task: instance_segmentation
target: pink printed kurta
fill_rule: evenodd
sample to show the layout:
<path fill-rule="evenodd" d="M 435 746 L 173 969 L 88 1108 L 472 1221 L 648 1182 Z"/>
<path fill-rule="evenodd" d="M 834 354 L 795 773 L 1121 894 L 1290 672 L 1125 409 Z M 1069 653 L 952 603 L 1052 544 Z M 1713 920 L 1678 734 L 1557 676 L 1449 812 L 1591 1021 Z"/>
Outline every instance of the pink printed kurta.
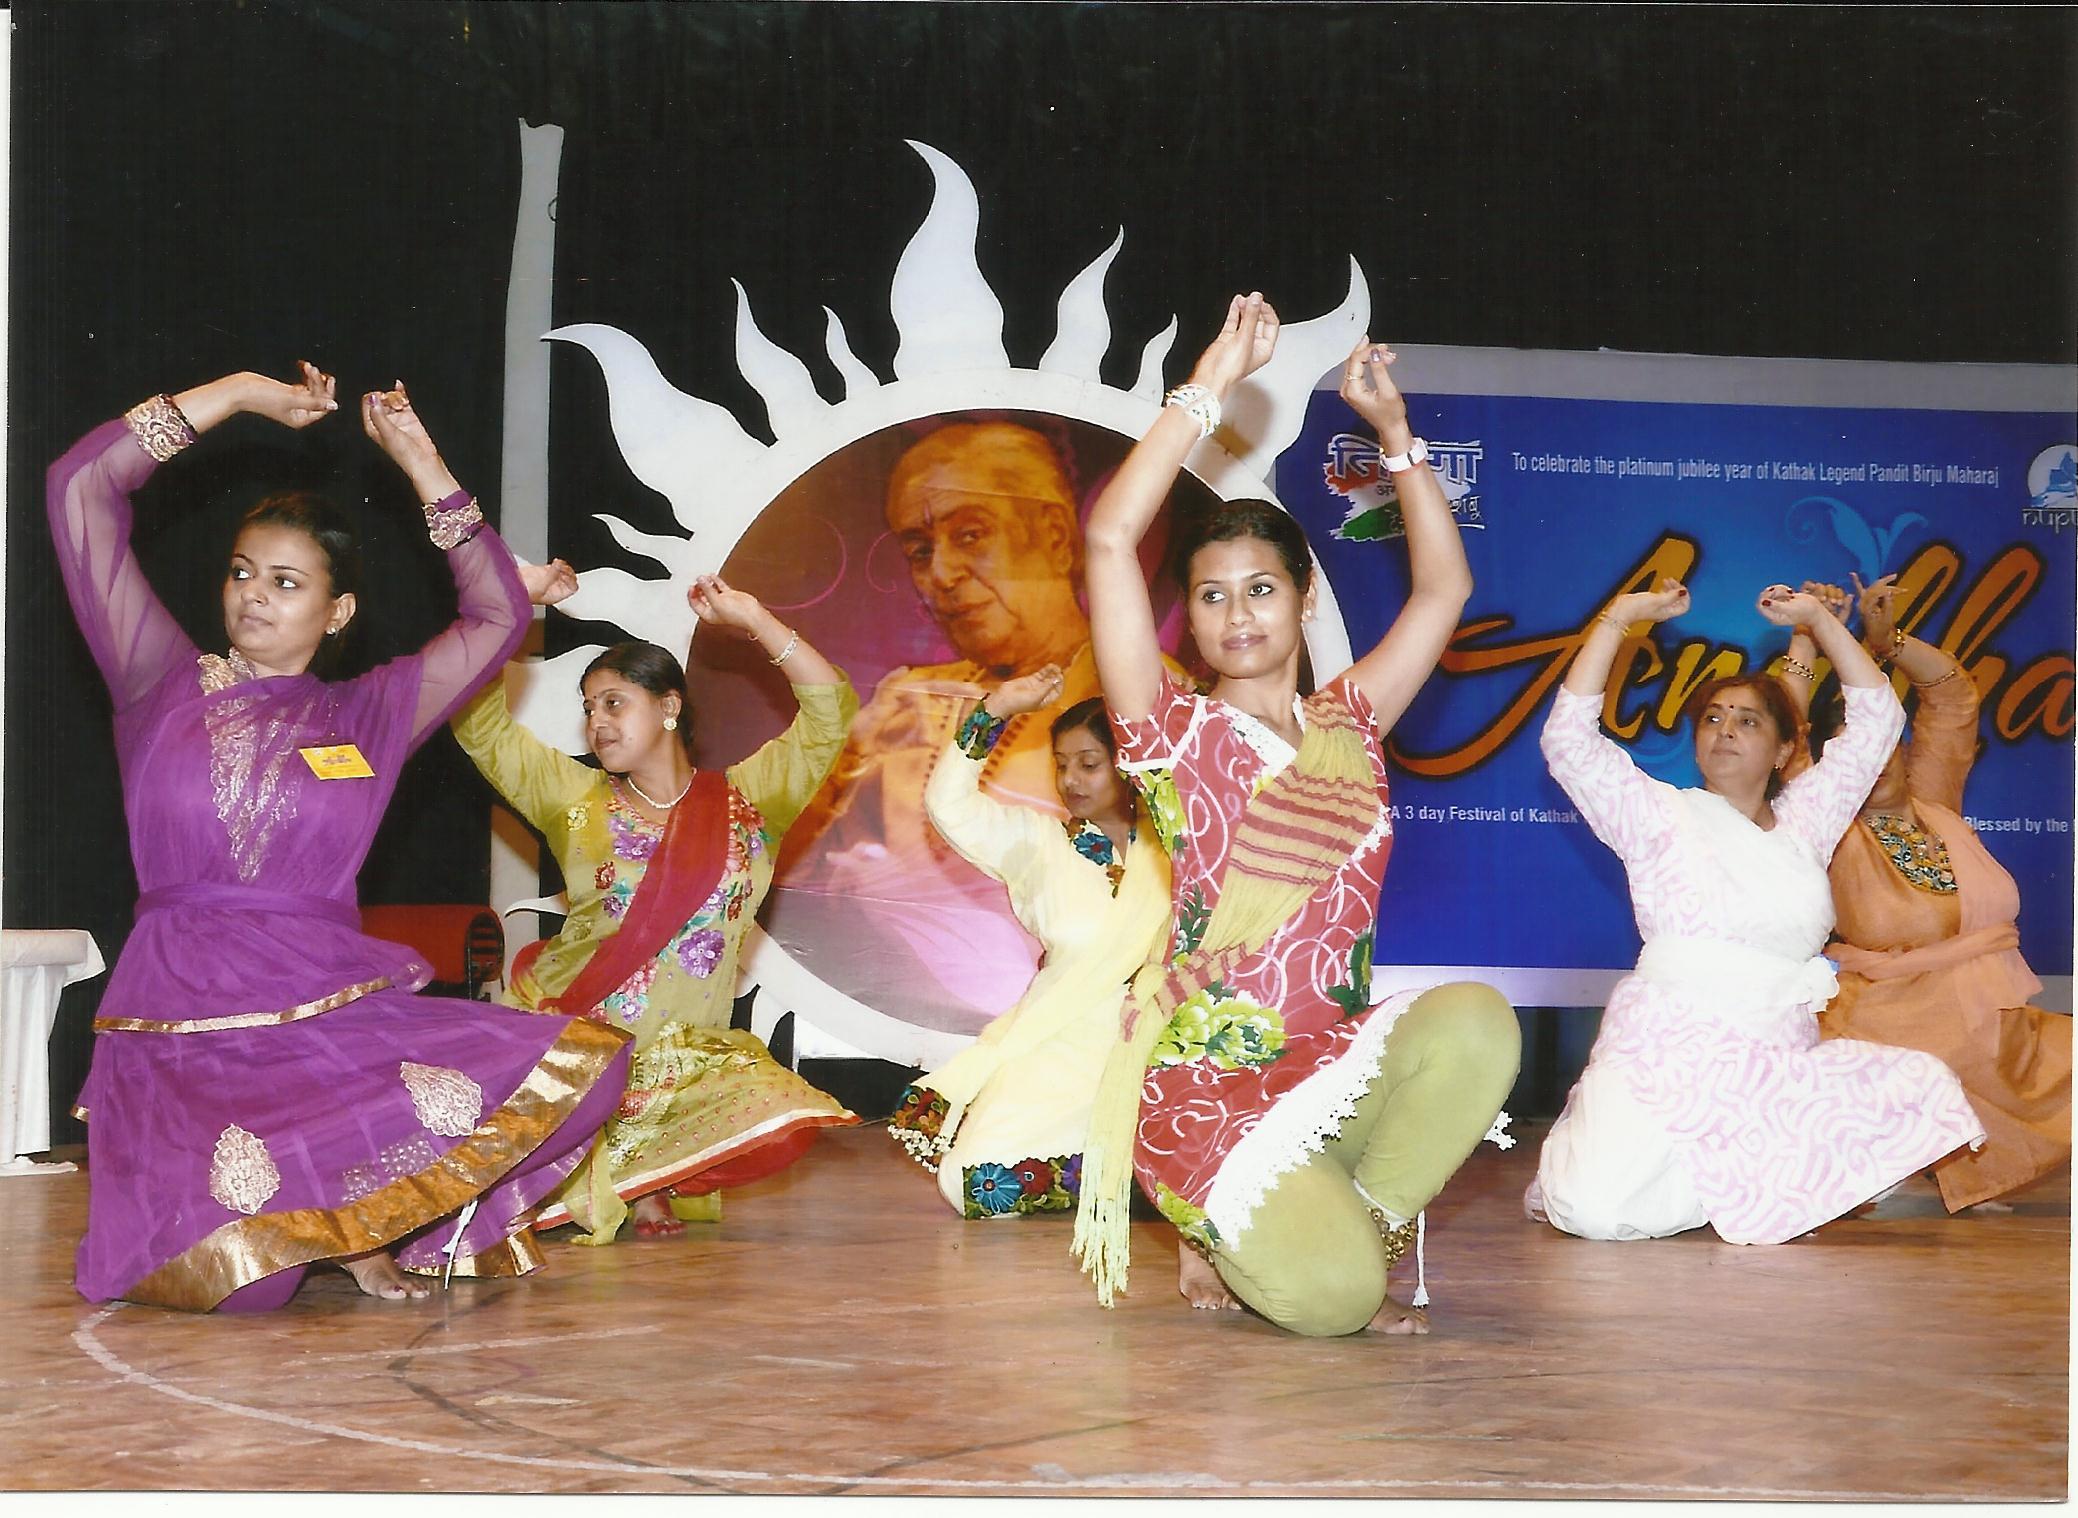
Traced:
<path fill-rule="evenodd" d="M 1817 765 L 1788 784 L 1773 803 L 1775 826 L 1765 831 L 1709 790 L 1685 790 L 1648 778 L 1599 727 L 1600 698 L 1560 691 L 1541 740 L 1550 770 L 1602 840 L 1623 858 L 1644 953 L 1613 994 L 1587 1067 L 1547 1140 L 1526 1205 L 1567 1232 L 1599 1238 L 1655 1237 L 1710 1223 L 1728 1243 L 1785 1242 L 1850 1209 L 1984 1133 L 1953 1074 L 1931 1055 L 1848 1040 L 1819 1043 L 1815 1012 L 1834 989 L 1830 963 L 1818 957 L 1834 919 L 1824 866 L 1894 746 L 1904 715 L 1889 687 L 1846 690 L 1847 723 Z"/>
<path fill-rule="evenodd" d="M 1223 1240 L 1237 1239 L 1267 1189 L 1337 1129 L 1376 1075 L 1386 1033 L 1411 993 L 1372 1009 L 1368 990 L 1378 897 L 1391 840 L 1384 763 L 1369 702 L 1346 678 L 1330 686 L 1356 718 L 1377 778 L 1378 814 L 1371 832 L 1337 871 L 1247 964 L 1224 982 L 1233 999 L 1211 1009 L 1215 1043 L 1201 1049 L 1189 1038 L 1162 1040 L 1143 1089 L 1135 1171 L 1151 1196 L 1164 1188 L 1206 1214 Z M 1296 757 L 1290 746 L 1260 723 L 1217 699 L 1192 694 L 1167 674 L 1151 714 L 1133 721 L 1111 714 L 1122 766 L 1148 794 L 1151 814 L 1171 845 L 1176 948 L 1189 947 L 1217 902 L 1236 823 L 1257 789 Z M 1230 1025 L 1220 1040 L 1218 1014 L 1252 1006 L 1256 1033 Z M 1181 827 L 1164 818 L 1164 775 L 1173 780 Z"/>

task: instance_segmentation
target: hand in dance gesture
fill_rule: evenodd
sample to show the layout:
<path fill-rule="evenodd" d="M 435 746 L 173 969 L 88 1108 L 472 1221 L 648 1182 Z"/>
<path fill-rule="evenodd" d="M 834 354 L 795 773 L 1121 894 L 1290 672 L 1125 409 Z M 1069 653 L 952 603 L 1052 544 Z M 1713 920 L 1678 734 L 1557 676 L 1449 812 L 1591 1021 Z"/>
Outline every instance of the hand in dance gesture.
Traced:
<path fill-rule="evenodd" d="M 1640 620 L 1658 624 L 1685 613 L 1690 608 L 1690 593 L 1685 585 L 1670 577 L 1663 577 L 1653 590 L 1628 593 L 1615 598 L 1604 611 L 1602 617 L 1625 628 Z"/>
<path fill-rule="evenodd" d="M 422 420 L 417 415 L 401 379 L 392 390 L 366 393 L 362 398 L 362 420 L 365 433 L 409 476 L 423 504 L 439 501 L 461 489 L 441 457 Z"/>
<path fill-rule="evenodd" d="M 519 564 L 519 573 L 531 603 L 538 606 L 552 606 L 574 594 L 578 587 L 577 577 L 572 567 L 559 557 L 546 564 Z"/>
<path fill-rule="evenodd" d="M 306 361 L 298 360 L 299 379 L 296 384 L 289 384 L 256 374 L 249 376 L 249 388 L 244 409 L 266 417 L 292 429 L 304 428 L 337 410 L 335 378 Z"/>
<path fill-rule="evenodd" d="M 703 623 L 734 628 L 755 637 L 760 621 L 769 619 L 769 614 L 755 595 L 729 587 L 718 575 L 710 574 L 696 578 L 687 591 L 688 604 Z"/>
<path fill-rule="evenodd" d="M 1386 344 L 1375 344 L 1366 336 L 1359 340 L 1347 359 L 1340 394 L 1343 400 L 1368 422 L 1386 443 L 1388 431 L 1399 434 L 1401 440 L 1392 452 L 1404 451 L 1407 432 L 1407 411 L 1405 401 L 1387 371 L 1397 356 Z"/>
<path fill-rule="evenodd" d="M 1764 588 L 1758 597 L 1756 605 L 1762 616 L 1775 625 L 1810 629 L 1815 637 L 1820 637 L 1825 628 L 1841 626 L 1838 618 L 1822 598 L 1807 591 L 1793 591 L 1787 584 L 1777 583 Z"/>
<path fill-rule="evenodd" d="M 1800 587 L 1801 592 L 1818 600 L 1835 619 L 1845 624 L 1853 607 L 1852 600 L 1844 589 L 1834 584 L 1806 580 Z M 1798 631 L 1809 631 L 1800 626 Z"/>
<path fill-rule="evenodd" d="M 837 685 L 844 676 L 793 629 L 784 624 L 752 594 L 729 587 L 717 574 L 698 576 L 687 589 L 688 604 L 703 624 L 735 628 L 759 644 L 794 685 Z"/>
<path fill-rule="evenodd" d="M 1003 682 L 984 698 L 982 705 L 992 718 L 1006 719 L 1046 706 L 1058 697 L 1064 685 L 1064 673 L 1058 665 L 1050 663 L 1035 671 Z"/>
<path fill-rule="evenodd" d="M 1222 330 L 1201 356 L 1191 372 L 1190 383 L 1202 385 L 1222 400 L 1235 385 L 1265 365 L 1273 355 L 1280 324 L 1274 308 L 1257 292 L 1232 298 Z"/>
<path fill-rule="evenodd" d="M 1862 640 L 1881 655 L 1888 656 L 1896 643 L 1898 635 L 1895 600 L 1896 592 L 1895 575 L 1885 575 L 1864 586 L 1857 573 L 1853 578 L 1864 627 Z"/>

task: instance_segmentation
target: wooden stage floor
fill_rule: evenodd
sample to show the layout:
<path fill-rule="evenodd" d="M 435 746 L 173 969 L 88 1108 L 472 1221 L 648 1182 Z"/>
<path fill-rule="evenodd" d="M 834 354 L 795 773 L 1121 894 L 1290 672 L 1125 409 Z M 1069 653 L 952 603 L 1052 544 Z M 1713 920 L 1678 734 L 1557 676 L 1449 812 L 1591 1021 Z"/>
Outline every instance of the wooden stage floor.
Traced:
<path fill-rule="evenodd" d="M 1541 1129 L 1507 1154 L 1485 1144 L 1429 1214 L 1430 1337 L 1299 1341 L 1247 1315 L 1192 1312 L 1174 1292 L 1174 1236 L 1164 1223 L 1137 1226 L 1133 1295 L 1102 1312 L 1069 1260 L 1066 1217 L 960 1224 L 878 1128 L 829 1135 L 790 1173 L 729 1197 L 724 1220 L 671 1239 L 590 1250 L 552 1243 L 549 1270 L 530 1282 L 467 1284 L 417 1306 L 364 1300 L 338 1273 L 315 1274 L 286 1311 L 244 1320 L 87 1305 L 71 1289 L 71 1252 L 84 1220 L 84 1175 L 1 1178 L 0 1487 L 16 1490 L 132 1489 L 819 1494 L 2050 1500 L 2065 1496 L 2068 1434 L 2069 1180 L 2035 1187 L 2009 1215 L 1947 1219 L 1919 1180 L 1862 1218 L 1780 1248 L 1732 1248 L 1704 1231 L 1656 1244 L 1589 1244 L 1524 1221 L 1517 1205 Z"/>

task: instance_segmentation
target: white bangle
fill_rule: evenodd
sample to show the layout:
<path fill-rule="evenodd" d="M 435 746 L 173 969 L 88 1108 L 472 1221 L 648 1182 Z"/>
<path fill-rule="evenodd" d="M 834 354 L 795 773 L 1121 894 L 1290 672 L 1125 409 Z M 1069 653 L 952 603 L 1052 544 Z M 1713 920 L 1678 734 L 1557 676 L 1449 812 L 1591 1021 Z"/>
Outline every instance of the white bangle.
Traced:
<path fill-rule="evenodd" d="M 1381 456 L 1381 462 L 1388 471 L 1394 473 L 1404 472 L 1427 460 L 1429 454 L 1425 440 L 1417 436 L 1413 440 L 1408 450 L 1402 454 Z"/>
<path fill-rule="evenodd" d="M 782 665 L 795 654 L 800 642 L 800 636 L 797 630 L 791 630 L 789 638 L 783 650 L 776 656 L 770 658 L 769 662 L 775 666 Z"/>
<path fill-rule="evenodd" d="M 1201 438 L 1210 438 L 1218 427 L 1222 413 L 1219 401 L 1207 387 L 1188 383 L 1172 388 L 1165 397 L 1165 405 L 1183 409 L 1199 426 Z"/>

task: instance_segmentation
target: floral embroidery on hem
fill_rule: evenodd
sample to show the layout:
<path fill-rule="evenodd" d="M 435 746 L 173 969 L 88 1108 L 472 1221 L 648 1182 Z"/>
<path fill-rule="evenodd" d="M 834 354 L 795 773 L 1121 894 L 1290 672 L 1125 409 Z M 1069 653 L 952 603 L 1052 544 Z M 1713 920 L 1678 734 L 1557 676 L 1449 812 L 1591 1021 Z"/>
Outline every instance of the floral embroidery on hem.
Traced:
<path fill-rule="evenodd" d="M 481 1118 L 484 1096 L 480 1086 L 460 1070 L 405 1061 L 399 1067 L 400 1076 L 410 1096 L 418 1119 L 428 1131 L 446 1137 L 461 1137 L 473 1132 Z"/>
<path fill-rule="evenodd" d="M 209 1175 L 209 1194 L 224 1208 L 250 1216 L 257 1214 L 280 1188 L 281 1176 L 263 1139 L 235 1124 L 226 1126 L 215 1143 Z"/>
<path fill-rule="evenodd" d="M 1079 1196 L 1081 1155 L 1028 1159 L 1009 1165 L 986 1161 L 964 1169 L 962 1176 L 963 1213 L 968 1220 L 1072 1210 Z"/>

